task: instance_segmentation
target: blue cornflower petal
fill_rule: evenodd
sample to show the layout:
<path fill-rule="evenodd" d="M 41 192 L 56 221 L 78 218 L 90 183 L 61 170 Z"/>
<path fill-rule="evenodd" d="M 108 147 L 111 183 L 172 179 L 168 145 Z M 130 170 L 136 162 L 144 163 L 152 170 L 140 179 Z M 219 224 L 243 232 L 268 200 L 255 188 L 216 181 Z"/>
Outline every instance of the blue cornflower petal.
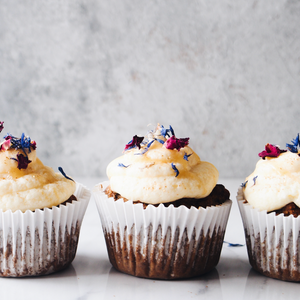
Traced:
<path fill-rule="evenodd" d="M 165 142 L 164 141 L 160 139 L 156 139 L 159 143 L 164 144 Z"/>
<path fill-rule="evenodd" d="M 175 165 L 172 163 L 171 164 L 172 168 L 176 173 L 175 177 L 177 177 L 179 174 L 179 172 Z"/>
<path fill-rule="evenodd" d="M 126 167 L 124 168 L 130 167 L 128 166 L 130 165 L 126 166 L 122 163 L 118 163 L 118 166 L 121 167 Z"/>
<path fill-rule="evenodd" d="M 298 151 L 297 146 L 290 144 L 286 144 L 286 146 L 290 152 L 295 153 L 299 152 Z"/>
<path fill-rule="evenodd" d="M 247 186 L 246 185 L 248 181 L 249 180 L 245 181 L 245 182 L 241 184 L 241 188 L 242 186 L 243 188 Z"/>
<path fill-rule="evenodd" d="M 73 181 L 75 181 L 73 179 L 67 176 L 62 168 L 63 167 L 58 167 L 58 169 L 65 178 L 70 180 Z"/>
<path fill-rule="evenodd" d="M 192 153 L 188 155 L 187 154 L 187 153 L 184 154 L 184 158 L 187 162 L 188 160 L 188 158 L 194 153 Z"/>
<path fill-rule="evenodd" d="M 253 180 L 255 186 L 256 182 L 258 175 L 253 178 Z"/>
<path fill-rule="evenodd" d="M 241 247 L 245 245 L 243 244 L 237 244 L 231 243 L 224 241 L 222 242 L 228 244 L 228 247 Z"/>

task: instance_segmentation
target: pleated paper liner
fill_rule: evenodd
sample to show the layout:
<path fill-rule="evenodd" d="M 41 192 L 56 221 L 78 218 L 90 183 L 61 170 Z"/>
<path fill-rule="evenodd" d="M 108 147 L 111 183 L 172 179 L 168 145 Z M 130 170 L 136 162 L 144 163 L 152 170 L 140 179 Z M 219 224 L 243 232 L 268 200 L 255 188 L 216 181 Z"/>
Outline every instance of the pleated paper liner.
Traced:
<path fill-rule="evenodd" d="M 49 274 L 67 267 L 72 262 L 75 257 L 81 224 L 90 198 L 90 191 L 80 184 L 76 182 L 76 190 L 74 194 L 78 199 L 64 205 L 59 205 L 59 207 L 46 208 L 42 210 L 38 209 L 33 212 L 28 210 L 24 213 L 20 211 L 12 212 L 10 210 L 3 212 L 0 209 L 0 276 L 7 277 L 12 277 L 35 276 Z"/>
<path fill-rule="evenodd" d="M 269 277 L 275 278 L 288 281 L 300 281 L 300 257 L 299 253 L 300 247 L 300 218 L 292 216 L 277 215 L 273 212 L 268 214 L 267 211 L 260 211 L 251 207 L 251 205 L 245 202 L 242 187 L 238 191 L 237 198 L 239 207 L 243 222 L 248 253 L 249 261 L 252 267 L 257 271 Z"/>
<path fill-rule="evenodd" d="M 219 206 L 198 209 L 194 207 L 190 209 L 184 206 L 176 208 L 172 205 L 166 207 L 161 204 L 157 207 L 149 204 L 145 210 L 142 204 L 135 204 L 131 201 L 124 202 L 122 198 L 116 201 L 112 198 L 108 198 L 104 191 L 110 182 L 105 182 L 95 187 L 92 194 L 97 206 L 101 220 L 109 257 L 111 264 L 119 271 L 139 277 L 167 279 L 185 278 L 198 276 L 207 272 L 216 266 L 219 260 L 226 226 L 232 202 L 229 200 Z"/>

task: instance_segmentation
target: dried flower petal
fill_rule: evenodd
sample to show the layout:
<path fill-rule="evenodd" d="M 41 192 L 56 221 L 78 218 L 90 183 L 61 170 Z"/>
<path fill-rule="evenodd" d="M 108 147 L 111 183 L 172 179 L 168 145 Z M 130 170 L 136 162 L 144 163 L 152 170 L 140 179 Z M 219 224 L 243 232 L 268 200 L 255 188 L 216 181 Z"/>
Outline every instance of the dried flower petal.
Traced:
<path fill-rule="evenodd" d="M 72 178 L 68 177 L 62 168 L 63 167 L 58 167 L 58 169 L 65 178 L 75 182 Z"/>
<path fill-rule="evenodd" d="M 169 129 L 165 129 L 163 125 L 161 125 L 161 135 L 164 137 L 166 137 L 166 135 L 170 137 L 172 136 L 176 136 L 175 135 L 173 128 L 172 129 L 171 125 L 169 125 Z"/>
<path fill-rule="evenodd" d="M 172 163 L 171 164 L 172 168 L 175 172 L 176 173 L 175 177 L 177 177 L 179 174 L 179 172 L 175 165 Z"/>
<path fill-rule="evenodd" d="M 29 157 L 27 157 L 22 154 L 17 154 L 17 159 L 13 158 L 10 158 L 17 161 L 18 162 L 18 166 L 17 166 L 19 170 L 24 169 L 26 169 L 27 168 L 29 163 L 32 162 L 27 158 Z"/>
<path fill-rule="evenodd" d="M 254 186 L 256 183 L 256 181 L 258 177 L 258 175 L 254 177 L 253 178 L 254 185 L 253 183 Z"/>
<path fill-rule="evenodd" d="M 144 138 L 145 137 L 138 137 L 136 134 L 131 141 L 126 145 L 124 151 L 131 149 L 135 147 L 138 147 L 140 150 L 141 146 L 140 145 Z"/>
<path fill-rule="evenodd" d="M 243 244 L 236 244 L 224 241 L 222 242 L 228 244 L 228 247 L 241 247 L 245 245 Z"/>
<path fill-rule="evenodd" d="M 248 180 L 243 183 L 241 185 L 242 188 L 245 188 L 248 182 Z"/>
<path fill-rule="evenodd" d="M 122 163 L 118 163 L 119 168 L 120 167 L 124 167 L 125 168 L 129 167 L 129 165 L 127 166 Z"/>
<path fill-rule="evenodd" d="M 294 153 L 298 153 L 298 148 L 296 147 L 300 146 L 299 136 L 299 132 L 296 138 L 292 140 L 292 144 L 288 144 L 287 142 L 286 146 L 290 152 Z"/>
<path fill-rule="evenodd" d="M 194 153 L 192 153 L 188 155 L 187 154 L 187 153 L 184 154 L 184 158 L 187 162 L 188 160 L 188 158 Z"/>
<path fill-rule="evenodd" d="M 0 120 L 0 131 L 1 133 L 4 127 L 3 125 L 4 121 L 2 123 Z"/>
<path fill-rule="evenodd" d="M 281 151 L 277 146 L 272 145 L 268 143 L 268 144 L 265 145 L 265 150 L 259 153 L 258 155 L 264 159 L 266 157 L 278 157 L 280 155 Z"/>
<path fill-rule="evenodd" d="M 1 144 L 0 150 L 4 150 L 4 151 L 10 148 L 11 144 L 11 143 L 10 139 L 5 139 L 7 140 L 4 140 Z"/>
<path fill-rule="evenodd" d="M 189 138 L 176 138 L 173 134 L 173 136 L 166 140 L 164 144 L 164 145 L 166 148 L 171 150 L 176 149 L 179 151 L 182 148 L 188 145 L 189 141 Z"/>

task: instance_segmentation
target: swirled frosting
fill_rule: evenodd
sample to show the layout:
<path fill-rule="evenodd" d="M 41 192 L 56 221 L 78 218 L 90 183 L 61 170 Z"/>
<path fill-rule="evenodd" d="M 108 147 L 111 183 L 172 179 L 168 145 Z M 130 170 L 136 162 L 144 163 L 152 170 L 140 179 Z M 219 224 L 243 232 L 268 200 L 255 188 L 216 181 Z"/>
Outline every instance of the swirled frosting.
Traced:
<path fill-rule="evenodd" d="M 299 154 L 288 151 L 278 155 L 278 157 L 266 157 L 257 162 L 254 172 L 247 177 L 244 189 L 244 193 L 245 199 L 249 202 L 251 206 L 260 210 L 267 210 L 268 212 L 279 209 L 292 202 L 293 202 L 300 208 L 300 159 Z"/>
<path fill-rule="evenodd" d="M 140 142 L 144 139 L 135 136 L 133 139 L 136 143 L 131 142 L 125 148 L 126 150 L 122 156 L 115 159 L 107 166 L 107 174 L 110 180 L 111 189 L 115 192 L 128 199 L 135 201 L 139 201 L 150 204 L 154 204 L 170 202 L 183 198 L 203 198 L 209 195 L 216 184 L 218 180 L 218 170 L 210 163 L 201 161 L 199 157 L 188 145 L 188 138 L 184 139 L 176 139 L 172 128 L 165 130 L 163 126 L 158 125 L 156 131 L 148 133 L 146 141 Z"/>

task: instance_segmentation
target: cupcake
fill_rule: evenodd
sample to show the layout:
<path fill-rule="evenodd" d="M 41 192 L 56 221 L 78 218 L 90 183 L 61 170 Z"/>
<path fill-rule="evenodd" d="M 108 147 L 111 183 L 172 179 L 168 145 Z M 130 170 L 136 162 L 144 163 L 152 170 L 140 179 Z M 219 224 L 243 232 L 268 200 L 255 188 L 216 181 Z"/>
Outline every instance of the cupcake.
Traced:
<path fill-rule="evenodd" d="M 299 133 L 297 138 L 287 145 L 288 150 L 281 150 L 278 146 L 267 144 L 264 151 L 258 154 L 261 158 L 257 163 L 254 172 L 246 178 L 238 192 L 237 198 L 244 226 L 249 260 L 252 267 L 257 271 L 269 277 L 290 281 L 300 281 L 300 217 L 300 168 Z"/>
<path fill-rule="evenodd" d="M 176 138 L 172 126 L 168 129 L 158 125 L 156 129 L 151 131 L 144 137 L 135 136 L 125 147 L 123 155 L 110 163 L 107 168 L 108 181 L 100 184 L 95 187 L 92 193 L 100 215 L 110 261 L 114 268 L 122 272 L 139 277 L 163 279 L 172 279 L 193 277 L 206 273 L 216 266 L 219 260 L 226 226 L 231 206 L 231 202 L 228 191 L 221 185 L 217 185 L 218 177 L 218 171 L 212 164 L 200 160 L 199 156 L 188 146 L 189 138 Z"/>
<path fill-rule="evenodd" d="M 62 174 L 56 173 L 51 168 L 44 165 L 36 155 L 36 143 L 23 134 L 18 138 L 8 133 L 0 145 L 0 277 L 14 277 L 35 276 L 49 274 L 67 267 L 73 260 L 76 253 L 81 223 L 90 197 L 90 192 L 80 184 L 76 183 L 61 170 Z M 0 133 L 3 128 L 3 122 L 0 122 Z"/>

